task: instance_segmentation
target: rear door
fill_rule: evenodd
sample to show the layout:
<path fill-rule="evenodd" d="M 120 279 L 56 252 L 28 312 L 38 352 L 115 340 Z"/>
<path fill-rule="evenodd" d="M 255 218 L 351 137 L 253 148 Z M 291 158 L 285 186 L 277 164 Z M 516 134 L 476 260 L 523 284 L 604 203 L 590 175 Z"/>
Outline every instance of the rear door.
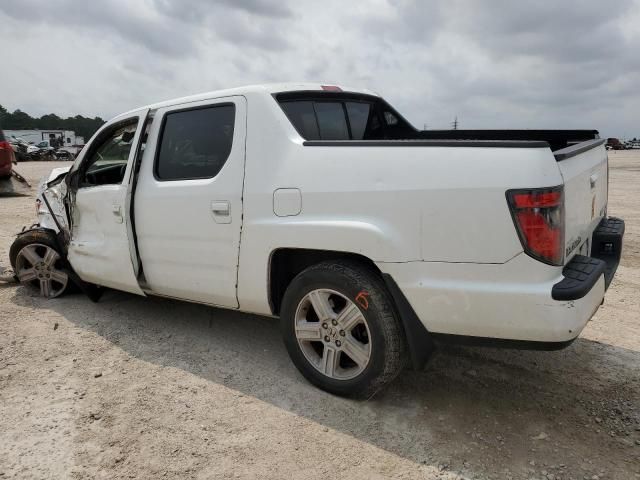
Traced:
<path fill-rule="evenodd" d="M 148 289 L 153 293 L 197 302 L 237 308 L 236 284 L 242 213 L 242 191 L 244 175 L 246 123 L 246 99 L 235 96 L 162 108 L 155 113 L 154 122 L 149 133 L 148 147 L 144 154 L 134 200 L 136 235 L 143 273 Z"/>
<path fill-rule="evenodd" d="M 71 239 L 68 250 L 68 258 L 76 273 L 85 281 L 137 294 L 144 295 L 138 283 L 136 267 L 137 261 L 133 241 L 130 205 L 132 169 L 133 161 L 141 141 L 141 137 L 148 110 L 144 109 L 105 126 L 87 147 L 87 152 L 71 170 L 75 192 L 72 204 L 72 220 Z"/>
<path fill-rule="evenodd" d="M 572 147 L 554 152 L 564 181 L 565 227 L 565 264 L 576 254 L 590 255 L 590 235 L 606 213 L 608 189 L 607 155 L 603 140 L 591 140 Z"/>

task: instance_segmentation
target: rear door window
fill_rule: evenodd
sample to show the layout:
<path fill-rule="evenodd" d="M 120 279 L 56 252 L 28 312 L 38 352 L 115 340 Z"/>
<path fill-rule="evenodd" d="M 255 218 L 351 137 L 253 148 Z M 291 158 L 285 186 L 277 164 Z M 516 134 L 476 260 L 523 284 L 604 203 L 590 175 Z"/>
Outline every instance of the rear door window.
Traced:
<path fill-rule="evenodd" d="M 235 109 L 234 104 L 223 104 L 210 107 L 179 111 L 168 113 L 165 117 L 155 165 L 155 175 L 158 180 L 177 180 L 211 178 L 215 177 L 223 167 L 231 151 L 234 131 Z"/>

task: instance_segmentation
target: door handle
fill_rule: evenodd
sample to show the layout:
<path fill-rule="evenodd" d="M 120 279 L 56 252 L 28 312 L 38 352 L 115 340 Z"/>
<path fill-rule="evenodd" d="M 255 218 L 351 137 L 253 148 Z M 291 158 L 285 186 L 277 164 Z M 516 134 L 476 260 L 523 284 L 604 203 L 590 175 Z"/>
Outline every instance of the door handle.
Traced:
<path fill-rule="evenodd" d="M 119 223 L 123 223 L 122 211 L 121 206 L 115 204 L 113 205 L 112 206 L 112 212 L 115 217 L 116 222 Z"/>
<path fill-rule="evenodd" d="M 591 189 L 595 188 L 598 177 L 598 175 L 596 174 L 594 174 L 590 176 L 590 185 Z"/>
<path fill-rule="evenodd" d="M 230 201 L 212 201 L 211 204 L 211 210 L 213 214 L 216 223 L 231 223 L 230 206 Z"/>

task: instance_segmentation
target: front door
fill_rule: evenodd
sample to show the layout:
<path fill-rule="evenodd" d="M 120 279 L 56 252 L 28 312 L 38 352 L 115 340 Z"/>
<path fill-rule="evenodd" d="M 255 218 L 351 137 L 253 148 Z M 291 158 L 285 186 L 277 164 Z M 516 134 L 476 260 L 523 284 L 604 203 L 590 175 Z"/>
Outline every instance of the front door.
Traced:
<path fill-rule="evenodd" d="M 236 308 L 238 304 L 236 293 L 237 271 L 242 215 L 242 193 L 245 157 L 246 113 L 246 101 L 244 97 L 228 97 L 219 99 L 190 103 L 158 109 L 149 133 L 148 147 L 144 153 L 134 200 L 135 226 L 143 276 L 149 290 L 153 293 L 198 302 Z"/>
<path fill-rule="evenodd" d="M 87 147 L 86 153 L 71 170 L 75 200 L 72 194 L 72 222 L 71 239 L 68 250 L 68 259 L 75 271 L 83 280 L 100 285 L 143 295 L 137 279 L 137 261 L 133 240 L 130 204 L 132 166 L 148 111 L 143 110 L 106 125 L 101 130 Z"/>

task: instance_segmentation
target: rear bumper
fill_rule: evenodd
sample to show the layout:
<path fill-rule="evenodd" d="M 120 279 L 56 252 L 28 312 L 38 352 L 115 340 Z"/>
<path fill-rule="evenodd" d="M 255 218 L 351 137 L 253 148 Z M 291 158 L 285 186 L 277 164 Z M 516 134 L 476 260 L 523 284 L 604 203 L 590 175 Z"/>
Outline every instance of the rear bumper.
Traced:
<path fill-rule="evenodd" d="M 393 280 L 415 314 L 415 318 L 431 333 L 445 335 L 451 341 L 458 337 L 461 343 L 469 343 L 469 337 L 475 338 L 479 344 L 493 339 L 497 345 L 530 348 L 550 349 L 565 346 L 577 337 L 603 301 L 606 288 L 609 284 L 619 261 L 625 222 L 607 218 L 594 232 L 592 243 L 593 257 L 576 257 L 564 268 L 546 265 L 522 254 L 503 264 L 438 263 L 434 262 L 378 263 L 379 268 Z M 612 223 L 622 222 L 615 232 L 611 232 Z M 594 266 L 581 271 L 581 262 Z"/>
<path fill-rule="evenodd" d="M 603 219 L 593 233 L 591 242 L 592 248 L 590 257 L 575 255 L 569 263 L 564 267 L 563 272 L 564 279 L 553 286 L 552 295 L 553 300 L 577 300 L 588 294 L 600 277 L 604 274 L 605 290 L 609 287 L 617 269 L 621 256 L 625 226 L 624 220 L 612 217 Z"/>

